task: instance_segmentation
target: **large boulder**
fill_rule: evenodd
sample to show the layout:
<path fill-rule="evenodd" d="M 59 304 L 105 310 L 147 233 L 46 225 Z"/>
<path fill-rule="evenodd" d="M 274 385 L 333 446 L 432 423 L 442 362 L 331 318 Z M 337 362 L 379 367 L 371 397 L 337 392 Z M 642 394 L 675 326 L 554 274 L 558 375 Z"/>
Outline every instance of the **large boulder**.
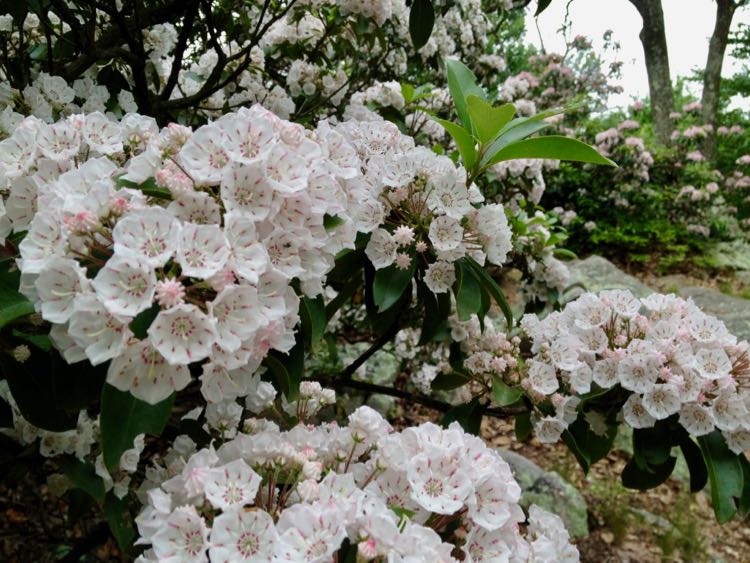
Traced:
<path fill-rule="evenodd" d="M 625 273 L 609 261 L 601 256 L 591 256 L 583 260 L 576 260 L 568 263 L 571 275 L 569 285 L 581 284 L 587 291 L 596 292 L 613 289 L 625 289 L 629 290 L 638 297 L 645 297 L 654 291 L 634 277 Z M 582 290 L 568 292 L 571 298 L 576 297 Z"/>
<path fill-rule="evenodd" d="M 719 268 L 726 268 L 740 270 L 750 270 L 750 243 L 740 239 L 732 241 L 715 243 L 707 252 L 707 257 L 712 265 Z"/>
<path fill-rule="evenodd" d="M 588 535 L 588 514 L 586 502 L 582 495 L 573 485 L 566 481 L 557 472 L 544 470 L 532 461 L 512 451 L 499 449 L 498 452 L 509 465 L 522 490 L 521 506 L 527 509 L 531 504 L 535 504 L 560 516 L 572 537 L 583 537 Z"/>

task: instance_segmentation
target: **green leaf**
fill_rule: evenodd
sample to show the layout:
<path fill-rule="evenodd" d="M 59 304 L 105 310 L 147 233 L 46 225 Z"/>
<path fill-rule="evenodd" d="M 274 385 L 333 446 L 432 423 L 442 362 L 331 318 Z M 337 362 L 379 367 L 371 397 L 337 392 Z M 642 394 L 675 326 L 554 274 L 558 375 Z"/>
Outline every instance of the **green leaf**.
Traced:
<path fill-rule="evenodd" d="M 741 497 L 744 489 L 744 480 L 743 469 L 738 456 L 729 450 L 720 431 L 716 430 L 710 434 L 697 438 L 708 470 L 712 502 L 717 520 L 721 523 L 731 520 L 737 511 L 735 497 Z"/>
<path fill-rule="evenodd" d="M 671 454 L 672 442 L 670 435 L 669 425 L 664 423 L 657 423 L 653 428 L 634 429 L 632 438 L 634 457 L 635 461 L 642 467 L 655 466 L 661 465 L 667 461 Z"/>
<path fill-rule="evenodd" d="M 546 128 L 551 126 L 551 124 L 543 120 L 542 116 L 547 114 L 539 114 L 533 117 L 515 118 L 502 129 L 495 140 L 486 149 L 479 165 L 484 168 L 494 163 L 492 159 L 499 151 L 508 145 L 525 138 Z"/>
<path fill-rule="evenodd" d="M 476 95 L 470 94 L 467 98 L 467 109 L 475 132 L 479 141 L 484 145 L 495 138 L 503 127 L 504 127 L 510 122 L 514 115 L 516 110 L 512 104 L 504 104 L 498 107 L 493 107 L 492 105 Z"/>
<path fill-rule="evenodd" d="M 475 274 L 479 281 L 497 303 L 501 309 L 505 317 L 508 328 L 513 327 L 513 316 L 512 311 L 501 289 L 489 273 L 470 256 L 466 256 L 460 260 L 469 266 Z"/>
<path fill-rule="evenodd" d="M 468 320 L 472 315 L 478 312 L 482 304 L 481 286 L 473 273 L 471 268 L 459 261 L 455 265 L 456 273 L 456 280 L 453 288 L 456 301 L 456 307 L 459 320 L 464 321 Z"/>
<path fill-rule="evenodd" d="M 408 104 L 414 99 L 415 93 L 415 87 L 407 83 L 401 83 L 401 92 L 403 97 L 406 104 Z"/>
<path fill-rule="evenodd" d="M 520 415 L 516 416 L 514 425 L 515 433 L 517 440 L 521 442 L 528 440 L 532 433 L 531 413 L 527 412 Z"/>
<path fill-rule="evenodd" d="M 431 388 L 434 390 L 452 390 L 463 386 L 471 381 L 471 377 L 458 371 L 454 371 L 446 373 L 441 372 L 431 381 Z"/>
<path fill-rule="evenodd" d="M 0 285 L 0 328 L 1 328 L 18 319 L 31 314 L 35 312 L 33 304 L 24 296 L 17 291 Z"/>
<path fill-rule="evenodd" d="M 538 16 L 551 4 L 552 0 L 538 0 L 537 7 L 537 9 L 534 15 L 535 17 Z"/>
<path fill-rule="evenodd" d="M 336 215 L 330 215 L 326 213 L 324 216 L 324 220 L 323 224 L 326 231 L 330 231 L 334 230 L 338 227 L 346 223 L 346 220 Z"/>
<path fill-rule="evenodd" d="M 747 515 L 750 511 L 750 463 L 744 454 L 739 455 L 739 459 L 743 472 L 743 490 L 739 502 L 739 513 L 743 516 Z"/>
<path fill-rule="evenodd" d="M 557 258 L 564 260 L 574 260 L 578 258 L 577 254 L 567 249 L 563 248 L 555 248 L 553 251 L 553 255 Z"/>
<path fill-rule="evenodd" d="M 482 418 L 485 408 L 479 401 L 479 397 L 475 397 L 470 402 L 456 406 L 448 410 L 443 416 L 441 420 L 441 425 L 445 427 L 449 426 L 454 421 L 458 422 L 465 431 L 474 435 L 478 435 L 480 430 Z"/>
<path fill-rule="evenodd" d="M 104 499 L 105 491 L 103 480 L 97 475 L 93 464 L 89 462 L 83 462 L 72 456 L 62 456 L 56 460 L 60 468 L 75 486 L 85 492 L 98 502 L 100 502 Z"/>
<path fill-rule="evenodd" d="M 129 551 L 135 536 L 135 532 L 133 528 L 132 517 L 127 503 L 125 499 L 118 499 L 111 490 L 106 496 L 104 504 L 104 513 L 111 532 L 115 538 L 120 549 L 125 552 Z"/>
<path fill-rule="evenodd" d="M 393 265 L 376 271 L 373 283 L 373 296 L 374 302 L 380 312 L 390 309 L 393 305 L 397 303 L 405 291 L 411 291 L 411 283 L 416 267 L 416 261 L 413 256 L 409 267 L 405 269 L 400 269 Z"/>
<path fill-rule="evenodd" d="M 603 156 L 591 146 L 572 138 L 556 135 L 550 135 L 522 140 L 509 144 L 495 153 L 489 162 L 493 164 L 503 161 L 518 159 L 535 158 L 584 162 L 605 165 L 614 167 L 618 166 L 614 162 Z"/>
<path fill-rule="evenodd" d="M 450 294 L 447 292 L 436 294 L 431 291 L 421 280 L 417 283 L 418 296 L 424 307 L 423 321 L 418 345 L 423 345 L 433 340 L 446 326 L 446 322 L 450 314 L 451 308 L 451 303 Z"/>
<path fill-rule="evenodd" d="M 435 117 L 430 117 L 435 121 L 444 127 L 455 141 L 465 168 L 469 170 L 473 168 L 476 162 L 477 153 L 475 146 L 475 141 L 470 132 L 465 129 L 460 125 L 453 122 Z"/>
<path fill-rule="evenodd" d="M 415 50 L 418 50 L 426 44 L 430 37 L 434 26 L 435 14 L 431 0 L 413 0 L 409 16 L 409 29 L 412 42 Z"/>
<path fill-rule="evenodd" d="M 446 59 L 446 65 L 448 86 L 456 108 L 457 113 L 461 122 L 466 130 L 471 130 L 471 120 L 468 111 L 466 99 L 468 95 L 473 94 L 485 100 L 486 95 L 482 88 L 477 84 L 476 78 L 470 69 L 459 61 L 454 59 Z"/>
<path fill-rule="evenodd" d="M 690 476 L 690 488 L 691 492 L 698 492 L 704 489 L 707 483 L 708 477 L 708 470 L 699 447 L 686 433 L 680 441 L 680 447 L 688 467 Z"/>
<path fill-rule="evenodd" d="M 304 342 L 299 332 L 296 337 L 296 342 L 294 347 L 286 354 L 272 350 L 266 357 L 263 363 L 270 371 L 277 383 L 277 388 L 280 389 L 289 402 L 296 400 L 299 394 L 299 386 L 303 376 L 304 370 Z"/>
<path fill-rule="evenodd" d="M 327 319 L 326 310 L 322 295 L 313 298 L 315 299 L 304 296 L 300 299 L 300 307 L 299 311 L 301 326 L 305 341 L 305 346 L 309 349 L 322 339 L 327 323 Z"/>
<path fill-rule="evenodd" d="M 634 458 L 629 461 L 624 468 L 621 476 L 622 484 L 627 488 L 638 490 L 645 490 L 654 488 L 665 482 L 673 472 L 676 461 L 676 457 L 670 456 L 666 461 L 659 465 L 643 468 L 638 464 Z"/>
<path fill-rule="evenodd" d="M 495 401 L 501 406 L 508 406 L 518 401 L 522 395 L 522 390 L 509 386 L 498 377 L 493 375 L 492 382 L 492 390 Z"/>
<path fill-rule="evenodd" d="M 147 336 L 147 331 L 150 326 L 160 311 L 161 310 L 158 304 L 154 303 L 151 307 L 141 312 L 130 322 L 129 327 L 135 337 L 141 340 L 145 339 Z"/>
<path fill-rule="evenodd" d="M 586 474 L 592 465 L 605 457 L 611 449 L 617 432 L 617 427 L 613 425 L 608 427 L 608 429 L 604 436 L 600 436 L 593 432 L 588 423 L 580 414 L 579 418 L 564 431 L 562 436 L 564 441 L 574 455 Z"/>
<path fill-rule="evenodd" d="M 162 188 L 157 185 L 155 179 L 151 178 L 140 184 L 128 180 L 123 177 L 119 177 L 116 182 L 116 186 L 120 188 L 124 187 L 139 190 L 146 195 L 158 199 L 169 200 L 173 200 L 172 193 L 166 188 Z"/>
<path fill-rule="evenodd" d="M 160 435 L 166 425 L 172 410 L 175 398 L 174 393 L 166 399 L 153 405 L 134 397 L 131 393 L 121 391 L 106 382 L 102 390 L 100 422 L 102 451 L 106 467 L 113 472 L 119 465 L 120 457 L 124 451 L 133 447 L 133 441 L 137 435 L 144 433 L 156 436 Z"/>

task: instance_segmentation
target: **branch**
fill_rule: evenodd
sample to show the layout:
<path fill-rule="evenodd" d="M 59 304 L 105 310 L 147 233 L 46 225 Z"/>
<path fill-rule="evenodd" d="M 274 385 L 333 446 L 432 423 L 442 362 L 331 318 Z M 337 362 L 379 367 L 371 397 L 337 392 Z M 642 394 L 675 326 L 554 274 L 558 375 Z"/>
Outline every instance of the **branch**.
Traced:
<path fill-rule="evenodd" d="M 391 387 L 376 384 L 352 379 L 346 381 L 338 379 L 322 380 L 321 384 L 335 388 L 348 388 L 370 393 L 387 395 L 405 400 L 409 402 L 419 404 L 441 412 L 445 412 L 455 407 L 452 404 L 408 391 Z M 483 414 L 496 418 L 506 418 L 523 414 L 529 412 L 526 407 L 493 407 L 485 410 Z"/>

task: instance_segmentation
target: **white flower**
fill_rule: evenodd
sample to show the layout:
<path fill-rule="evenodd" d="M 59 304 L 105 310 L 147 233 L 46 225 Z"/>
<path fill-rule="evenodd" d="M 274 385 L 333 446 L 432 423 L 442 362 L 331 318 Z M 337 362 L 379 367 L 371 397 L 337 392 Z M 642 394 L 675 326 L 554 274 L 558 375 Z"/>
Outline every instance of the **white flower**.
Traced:
<path fill-rule="evenodd" d="M 86 277 L 86 272 L 75 260 L 64 258 L 50 258 L 36 280 L 35 285 L 38 296 L 41 301 L 41 309 L 42 317 L 49 322 L 64 323 L 68 321 L 75 310 L 75 301 L 77 296 L 85 294 L 91 284 Z"/>
<path fill-rule="evenodd" d="M 577 563 L 579 559 L 579 553 L 576 547 L 569 542 L 569 535 L 560 517 L 544 510 L 533 504 L 529 509 L 529 524 L 528 531 L 530 542 L 532 552 L 531 560 L 540 563 Z"/>
<path fill-rule="evenodd" d="M 244 164 L 236 164 L 226 170 L 221 186 L 221 197 L 227 211 L 241 211 L 249 218 L 255 221 L 261 221 L 268 218 L 273 206 L 274 194 L 273 188 L 265 176 L 264 166 L 260 163 Z"/>
<path fill-rule="evenodd" d="M 248 410 L 257 415 L 270 406 L 276 398 L 276 391 L 272 384 L 261 380 L 259 375 L 255 375 L 252 379 L 248 389 L 245 403 Z"/>
<path fill-rule="evenodd" d="M 452 263 L 443 261 L 438 261 L 429 265 L 425 272 L 423 280 L 429 289 L 434 293 L 443 293 L 448 292 L 455 281 L 455 269 Z"/>
<path fill-rule="evenodd" d="M 173 201 L 168 206 L 166 210 L 176 218 L 185 223 L 194 223 L 200 225 L 208 225 L 213 224 L 218 225 L 221 221 L 221 209 L 218 204 L 208 193 L 200 191 L 179 191 L 175 196 Z"/>
<path fill-rule="evenodd" d="M 618 366 L 618 376 L 622 387 L 628 390 L 641 393 L 651 390 L 655 383 L 659 374 L 659 364 L 650 356 L 632 355 L 623 359 Z"/>
<path fill-rule="evenodd" d="M 625 403 L 622 410 L 625 422 L 634 428 L 649 428 L 654 426 L 656 420 L 646 409 L 643 404 L 641 396 L 636 394 L 632 394 Z"/>
<path fill-rule="evenodd" d="M 136 257 L 144 259 L 152 268 L 164 266 L 177 249 L 179 233 L 179 225 L 174 216 L 158 206 L 132 211 L 120 219 L 113 230 L 114 249 L 116 254 L 125 257 Z"/>
<path fill-rule="evenodd" d="M 217 330 L 214 322 L 196 306 L 191 304 L 183 304 L 160 312 L 149 327 L 148 333 L 155 349 L 159 351 L 170 364 L 187 364 L 199 361 L 209 356 L 213 345 L 217 338 Z"/>
<path fill-rule="evenodd" d="M 553 443 L 557 442 L 565 429 L 567 425 L 558 417 L 547 416 L 533 421 L 534 431 L 537 438 L 541 443 Z"/>
<path fill-rule="evenodd" d="M 732 363 L 724 350 L 720 348 L 702 348 L 695 353 L 695 366 L 701 377 L 711 380 L 720 379 L 730 375 L 732 368 Z"/>
<path fill-rule="evenodd" d="M 80 135 L 78 130 L 70 122 L 62 121 L 54 124 L 41 127 L 36 138 L 38 148 L 45 157 L 57 161 L 65 161 L 72 160 L 78 153 L 80 146 Z"/>
<path fill-rule="evenodd" d="M 213 468 L 209 471 L 204 490 L 206 498 L 214 508 L 226 510 L 232 507 L 240 507 L 254 503 L 256 494 L 261 483 L 261 477 L 240 458 L 225 465 Z"/>
<path fill-rule="evenodd" d="M 511 518 L 514 512 L 514 506 L 520 501 L 521 489 L 510 472 L 510 468 L 506 467 L 506 471 L 496 475 L 490 474 L 474 485 L 474 493 L 469 498 L 467 503 L 469 508 L 468 515 L 474 523 L 488 530 L 495 530 L 505 525 Z"/>
<path fill-rule="evenodd" d="M 216 322 L 217 337 L 223 349 L 229 352 L 233 352 L 239 349 L 243 341 L 251 337 L 264 320 L 258 314 L 259 308 L 257 291 L 255 287 L 243 285 L 231 285 L 222 290 L 213 301 L 209 303 L 209 314 Z"/>
<path fill-rule="evenodd" d="M 19 249 L 22 262 L 21 268 L 24 273 L 39 273 L 43 268 L 49 258 L 63 255 L 66 239 L 60 219 L 51 212 L 39 212 L 33 217 L 27 234 L 19 245 Z"/>
<path fill-rule="evenodd" d="M 515 555 L 519 561 L 528 561 L 528 548 L 525 544 L 513 541 L 513 535 L 508 529 L 488 530 L 480 526 L 476 526 L 471 529 L 466 539 L 466 543 L 462 548 L 468 563 L 483 563 L 512 561 Z M 515 543 L 520 543 L 526 551 L 520 551 Z"/>
<path fill-rule="evenodd" d="M 121 140 L 121 127 L 119 123 L 112 121 L 100 112 L 93 112 L 86 115 L 83 128 L 83 139 L 91 149 L 101 154 L 109 155 L 122 152 L 123 148 Z"/>
<path fill-rule="evenodd" d="M 381 437 L 392 431 L 391 425 L 376 411 L 368 406 L 364 405 L 357 408 L 353 413 L 349 415 L 349 423 L 348 428 L 357 439 L 362 440 L 368 444 L 374 444 Z"/>
<path fill-rule="evenodd" d="M 305 155 L 291 149 L 285 145 L 280 143 L 274 145 L 265 157 L 265 170 L 266 176 L 274 190 L 283 194 L 290 194 L 304 190 L 307 186 L 307 165 Z"/>
<path fill-rule="evenodd" d="M 133 447 L 126 450 L 120 455 L 119 465 L 122 470 L 132 473 L 136 471 L 140 456 L 145 446 L 145 434 L 139 434 L 134 438 Z"/>
<path fill-rule="evenodd" d="M 107 382 L 122 391 L 130 391 L 134 396 L 151 404 L 155 404 L 169 397 L 173 392 L 183 389 L 190 381 L 190 374 L 187 366 L 181 365 L 174 366 L 169 364 L 161 354 L 152 346 L 148 340 L 141 340 L 131 344 L 118 356 L 111 362 L 107 374 Z"/>
<path fill-rule="evenodd" d="M 433 219 L 430 225 L 429 232 L 429 238 L 435 248 L 439 251 L 445 252 L 458 249 L 461 245 L 463 238 L 463 229 L 459 221 L 448 216 L 441 216 Z"/>
<path fill-rule="evenodd" d="M 181 267 L 183 275 L 203 279 L 208 279 L 222 269 L 228 260 L 230 253 L 229 243 L 218 225 L 199 225 L 192 223 L 186 223 L 182 228 L 179 239 L 177 260 Z"/>
<path fill-rule="evenodd" d="M 712 406 L 712 410 L 715 423 L 718 428 L 724 431 L 735 431 L 747 420 L 748 414 L 747 406 L 739 395 L 730 389 L 723 389 L 714 400 Z"/>
<path fill-rule="evenodd" d="M 746 450 L 750 449 L 750 431 L 745 429 L 741 429 L 733 432 L 723 431 L 722 433 L 730 450 L 737 455 L 742 455 Z"/>
<path fill-rule="evenodd" d="M 452 514 L 462 508 L 465 502 L 472 491 L 472 485 L 466 474 L 457 467 L 453 457 L 438 454 L 433 456 L 427 453 L 418 455 L 410 461 L 407 470 L 407 477 L 412 488 L 411 498 L 426 510 L 440 514 Z"/>
<path fill-rule="evenodd" d="M 197 129 L 184 144 L 177 157 L 194 181 L 211 185 L 218 185 L 221 181 L 225 169 L 230 162 L 225 146 L 225 135 L 222 129 L 215 125 L 207 125 Z"/>
<path fill-rule="evenodd" d="M 506 259 L 508 254 L 512 249 L 512 235 L 503 206 L 499 204 L 491 204 L 481 207 L 477 213 L 475 221 L 479 233 L 483 239 L 488 260 L 495 265 L 501 265 Z"/>
<path fill-rule="evenodd" d="M 559 385 L 554 367 L 548 364 L 538 361 L 530 360 L 528 363 L 529 367 L 528 372 L 528 379 L 532 389 L 537 392 L 546 395 L 552 394 L 558 389 Z"/>
<path fill-rule="evenodd" d="M 371 235 L 365 250 L 365 254 L 376 269 L 381 269 L 392 265 L 396 257 L 398 244 L 387 230 L 378 227 Z"/>
<path fill-rule="evenodd" d="M 260 510 L 245 511 L 240 509 L 232 509 L 224 512 L 214 519 L 212 527 L 209 554 L 211 561 L 223 561 L 227 562 L 238 561 L 272 561 L 279 541 L 279 537 L 271 517 L 267 512 Z"/>
<path fill-rule="evenodd" d="M 458 178 L 456 172 L 450 172 L 431 179 L 427 188 L 428 192 L 427 203 L 431 211 L 444 214 L 455 219 L 460 219 L 473 209 L 469 199 L 469 194 L 467 188 Z"/>
<path fill-rule="evenodd" d="M 312 506 L 301 504 L 296 504 L 283 511 L 277 524 L 277 530 L 280 535 L 280 541 L 276 553 L 277 560 L 298 562 L 321 563 L 329 561 L 335 550 L 339 548 L 346 534 L 342 515 L 332 507 L 326 507 L 318 505 Z"/>
<path fill-rule="evenodd" d="M 270 265 L 270 260 L 266 248 L 257 238 L 254 222 L 243 213 L 237 212 L 230 212 L 225 215 L 225 233 L 231 248 L 231 253 L 229 263 L 238 276 L 253 285 L 258 283 L 260 275 L 267 271 Z"/>
<path fill-rule="evenodd" d="M 629 319 L 637 315 L 641 307 L 641 303 L 629 290 L 606 290 L 599 293 L 601 301 L 612 308 L 617 315 Z"/>
<path fill-rule="evenodd" d="M 165 523 L 154 535 L 151 541 L 154 551 L 160 562 L 176 563 L 203 562 L 207 560 L 206 553 L 208 546 L 208 530 L 203 519 L 198 514 L 194 506 L 177 507 L 168 518 Z"/>
<path fill-rule="evenodd" d="M 650 390 L 644 393 L 642 400 L 642 405 L 651 416 L 658 420 L 666 418 L 679 411 L 681 406 L 681 401 L 676 387 L 671 384 L 657 384 Z"/>
<path fill-rule="evenodd" d="M 75 310 L 69 319 L 68 333 L 78 346 L 84 349 L 85 353 L 92 365 L 97 365 L 121 355 L 133 333 L 129 329 L 129 318 L 112 315 L 100 301 L 93 295 L 80 296 L 76 301 Z"/>
<path fill-rule="evenodd" d="M 618 364 L 614 359 L 608 358 L 610 359 L 599 360 L 595 362 L 593 369 L 593 379 L 596 384 L 603 388 L 609 388 L 618 383 Z"/>
<path fill-rule="evenodd" d="M 112 314 L 132 317 L 145 310 L 151 306 L 155 292 L 156 280 L 155 274 L 152 268 L 145 259 L 132 257 L 126 258 L 114 255 L 97 274 L 92 284 L 100 300 Z"/>
<path fill-rule="evenodd" d="M 680 410 L 679 423 L 693 436 L 702 436 L 711 433 L 714 428 L 713 416 L 711 410 L 704 406 L 697 403 L 687 403 L 682 405 Z"/>

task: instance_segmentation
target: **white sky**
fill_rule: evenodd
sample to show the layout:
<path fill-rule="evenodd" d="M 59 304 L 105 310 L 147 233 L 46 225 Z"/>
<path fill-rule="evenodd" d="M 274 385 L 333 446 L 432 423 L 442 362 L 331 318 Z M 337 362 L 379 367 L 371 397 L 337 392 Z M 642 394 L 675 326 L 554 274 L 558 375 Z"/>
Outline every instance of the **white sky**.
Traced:
<path fill-rule="evenodd" d="M 648 96 L 648 84 L 642 48 L 638 35 L 642 26 L 641 18 L 634 6 L 627 0 L 573 0 L 570 9 L 573 36 L 582 34 L 594 40 L 594 48 L 600 51 L 603 44 L 602 35 L 608 28 L 614 31 L 613 39 L 621 44 L 621 49 L 617 58 L 623 62 L 622 78 L 623 94 L 610 98 L 610 107 L 628 106 L 633 97 Z M 715 2 L 711 0 L 662 0 L 672 77 L 691 75 L 691 69 L 704 66 L 707 57 L 709 40 L 715 23 Z M 554 0 L 548 9 L 539 16 L 538 23 L 547 51 L 564 51 L 564 41 L 558 31 L 564 19 L 567 0 Z M 527 21 L 527 40 L 539 47 L 540 41 L 533 19 L 529 14 Z M 728 76 L 741 66 L 740 62 L 731 58 L 727 49 L 722 75 Z M 738 23 L 750 23 L 750 7 L 736 11 L 732 29 L 736 29 Z M 750 109 L 750 101 L 746 100 L 738 106 Z M 696 84 L 692 91 L 700 95 L 700 85 Z M 607 62 L 615 59 L 611 54 L 607 56 Z"/>

